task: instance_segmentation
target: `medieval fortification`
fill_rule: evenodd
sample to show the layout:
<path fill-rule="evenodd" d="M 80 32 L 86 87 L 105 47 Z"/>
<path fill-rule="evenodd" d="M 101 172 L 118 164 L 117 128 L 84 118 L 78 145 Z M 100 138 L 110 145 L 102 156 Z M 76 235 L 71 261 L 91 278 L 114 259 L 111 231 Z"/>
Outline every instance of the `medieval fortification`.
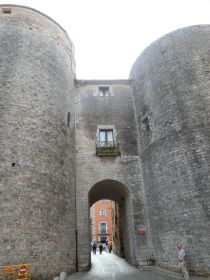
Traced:
<path fill-rule="evenodd" d="M 14 264 L 22 262 L 33 264 L 34 279 L 50 279 L 62 271 L 88 270 L 90 266 L 90 228 L 89 207 L 98 200 L 105 198 L 114 200 L 119 206 L 118 217 L 122 228 L 114 234 L 116 239 L 122 239 L 121 248 L 116 248 L 130 263 L 138 267 L 154 264 L 171 269 L 176 269 L 176 242 L 184 242 L 188 255 L 188 266 L 193 274 L 210 275 L 210 116 L 210 25 L 187 27 L 168 34 L 151 44 L 139 57 L 134 64 L 128 80 L 77 80 L 75 72 L 74 47 L 63 28 L 47 16 L 31 8 L 13 5 L 1 5 L 0 10 L 0 207 L 0 265 Z M 109 139 L 114 142 L 109 146 L 103 146 Z"/>

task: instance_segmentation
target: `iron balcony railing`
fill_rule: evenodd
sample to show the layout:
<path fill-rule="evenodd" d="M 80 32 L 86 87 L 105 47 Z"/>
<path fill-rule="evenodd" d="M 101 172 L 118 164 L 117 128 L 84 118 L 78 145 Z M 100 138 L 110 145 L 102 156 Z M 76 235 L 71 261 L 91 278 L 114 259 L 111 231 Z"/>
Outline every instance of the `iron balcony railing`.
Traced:
<path fill-rule="evenodd" d="M 100 141 L 96 142 L 96 155 L 100 156 L 107 155 L 116 155 L 114 156 L 120 155 L 119 142 L 113 141 Z"/>

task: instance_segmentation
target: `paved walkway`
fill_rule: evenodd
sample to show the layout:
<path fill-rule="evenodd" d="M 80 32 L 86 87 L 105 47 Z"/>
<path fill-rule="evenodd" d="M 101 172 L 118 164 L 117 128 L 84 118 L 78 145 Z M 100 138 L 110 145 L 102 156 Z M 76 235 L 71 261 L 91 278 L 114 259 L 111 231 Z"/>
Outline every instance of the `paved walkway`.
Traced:
<path fill-rule="evenodd" d="M 151 267 L 146 268 L 139 270 L 127 263 L 124 259 L 120 258 L 115 255 L 104 252 L 101 256 L 98 252 L 97 255 L 91 255 L 92 261 L 92 267 L 90 271 L 86 272 L 81 272 L 75 273 L 67 277 L 67 280 L 84 280 L 82 279 L 89 280 L 135 280 L 139 279 L 144 280 L 182 280 L 184 279 L 181 274 L 170 272 L 159 268 Z M 210 278 L 196 277 L 191 277 L 190 280 L 209 280 Z"/>

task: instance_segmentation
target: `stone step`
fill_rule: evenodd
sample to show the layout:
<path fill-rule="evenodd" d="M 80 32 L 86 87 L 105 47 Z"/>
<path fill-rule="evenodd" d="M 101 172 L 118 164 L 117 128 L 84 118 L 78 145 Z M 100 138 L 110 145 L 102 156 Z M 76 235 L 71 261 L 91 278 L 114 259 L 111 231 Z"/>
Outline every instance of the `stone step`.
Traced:
<path fill-rule="evenodd" d="M 116 279 L 112 277 L 114 277 L 113 273 L 105 273 L 101 274 L 97 273 L 96 275 L 95 273 L 93 274 L 95 275 L 91 274 L 88 276 L 85 272 L 84 274 L 82 273 L 78 273 L 71 275 L 66 278 L 66 280 L 81 280 L 85 279 L 86 280 L 91 280 L 95 279 L 100 280 L 111 280 Z"/>
<path fill-rule="evenodd" d="M 150 266 L 148 270 L 146 269 L 143 270 L 147 271 L 151 271 L 154 275 L 155 272 L 157 275 L 161 275 L 165 277 L 167 277 L 168 275 L 169 279 L 175 279 L 173 280 L 177 279 L 180 280 L 182 279 L 183 280 L 184 278 L 182 273 L 170 271 L 169 270 L 154 266 Z M 190 276 L 190 279 L 197 280 L 206 280 L 210 279 L 210 278 L 207 278 L 199 276 Z"/>
<path fill-rule="evenodd" d="M 183 279 L 183 275 L 181 273 L 175 272 L 158 267 L 152 266 L 147 270 L 150 271 L 153 273 L 157 273 L 159 275 L 165 276 L 170 278 L 168 279 Z"/>

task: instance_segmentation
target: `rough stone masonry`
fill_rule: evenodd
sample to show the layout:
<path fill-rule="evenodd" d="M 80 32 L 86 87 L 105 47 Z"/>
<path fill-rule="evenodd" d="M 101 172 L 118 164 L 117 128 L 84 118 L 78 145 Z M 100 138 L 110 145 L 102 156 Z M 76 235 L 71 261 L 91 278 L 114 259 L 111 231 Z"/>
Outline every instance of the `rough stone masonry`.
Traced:
<path fill-rule="evenodd" d="M 62 27 L 49 17 L 31 8 L 13 5 L 0 5 L 0 11 L 0 208 L 0 265 L 16 264 L 22 262 L 33 264 L 33 279 L 49 279 L 64 271 L 69 272 L 87 270 L 90 266 L 90 231 L 89 208 L 95 201 L 105 198 L 115 200 L 122 209 L 122 236 L 125 258 L 132 264 L 138 267 L 143 265 L 154 264 L 172 269 L 176 269 L 176 243 L 181 241 L 185 244 L 188 255 L 188 267 L 193 274 L 210 275 L 210 188 L 209 184 L 210 146 L 210 26 L 206 25 L 184 28 L 171 33 L 152 43 L 139 57 L 134 64 L 128 80 L 76 80 L 73 44 Z M 112 145 L 103 155 L 98 152 L 101 148 L 101 135 L 112 135 Z"/>

